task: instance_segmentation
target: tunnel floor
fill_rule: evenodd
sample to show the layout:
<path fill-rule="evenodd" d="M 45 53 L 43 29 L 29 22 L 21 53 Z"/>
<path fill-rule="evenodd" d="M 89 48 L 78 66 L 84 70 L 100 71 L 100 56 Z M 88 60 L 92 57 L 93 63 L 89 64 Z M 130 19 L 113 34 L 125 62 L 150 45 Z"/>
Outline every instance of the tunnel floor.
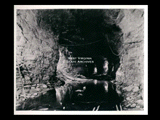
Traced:
<path fill-rule="evenodd" d="M 79 83 L 73 91 L 75 91 L 70 100 L 67 100 L 63 101 L 63 105 L 61 105 L 57 104 L 56 97 L 56 91 L 53 89 L 46 89 L 45 92 L 37 92 L 37 96 L 35 95 L 34 97 L 26 99 L 25 101 L 21 102 L 20 101 L 18 106 L 17 104 L 17 110 L 40 110 L 59 111 L 101 111 L 114 111 L 121 110 L 119 106 L 119 101 L 116 101 L 119 99 L 117 93 L 116 95 L 116 91 L 112 91 L 112 93 L 106 92 L 104 86 L 104 81 L 94 81 L 92 82 L 87 82 L 80 84 Z M 84 88 L 87 91 L 83 91 Z"/>

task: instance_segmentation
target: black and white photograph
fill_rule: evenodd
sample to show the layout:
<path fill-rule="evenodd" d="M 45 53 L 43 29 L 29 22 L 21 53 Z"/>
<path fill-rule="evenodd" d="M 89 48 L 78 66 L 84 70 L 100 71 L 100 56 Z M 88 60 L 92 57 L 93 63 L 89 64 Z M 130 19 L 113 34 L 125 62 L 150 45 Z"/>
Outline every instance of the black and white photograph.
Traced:
<path fill-rule="evenodd" d="M 148 5 L 14 5 L 14 114 L 17 115 L 69 115 L 116 115 L 114 114 L 123 115 L 131 114 L 140 115 L 148 115 Z"/>

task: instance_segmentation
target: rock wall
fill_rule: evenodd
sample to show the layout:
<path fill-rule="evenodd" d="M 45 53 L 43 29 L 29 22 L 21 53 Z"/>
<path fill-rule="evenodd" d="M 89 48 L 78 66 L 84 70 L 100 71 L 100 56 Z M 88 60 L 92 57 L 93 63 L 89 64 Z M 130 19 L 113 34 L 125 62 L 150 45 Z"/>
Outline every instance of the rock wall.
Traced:
<path fill-rule="evenodd" d="M 17 10 L 16 23 L 16 63 L 17 67 L 19 66 L 23 66 L 23 70 L 24 68 L 27 72 L 24 73 L 26 78 L 27 75 L 29 80 L 35 81 L 39 80 L 40 81 L 47 80 L 49 77 L 50 76 L 54 75 L 54 72 L 57 66 L 57 65 L 59 58 L 58 44 L 57 41 L 58 40 L 56 36 L 54 36 L 53 32 L 45 30 L 38 26 L 37 21 L 37 10 Z"/>
<path fill-rule="evenodd" d="M 143 9 L 125 9 L 120 12 L 119 17 L 117 20 L 117 21 L 119 25 L 122 29 L 124 34 L 124 50 L 121 57 L 121 65 L 117 73 L 117 80 L 123 83 L 122 84 L 121 86 L 124 93 L 124 108 L 129 109 L 143 109 L 143 85 L 145 81 L 144 80 L 144 13 Z"/>

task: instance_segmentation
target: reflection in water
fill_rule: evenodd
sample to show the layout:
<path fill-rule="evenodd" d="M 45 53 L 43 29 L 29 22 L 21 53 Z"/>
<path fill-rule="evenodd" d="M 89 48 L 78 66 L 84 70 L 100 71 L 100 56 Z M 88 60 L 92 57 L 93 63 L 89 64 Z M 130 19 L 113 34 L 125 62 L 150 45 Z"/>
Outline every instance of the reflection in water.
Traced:
<path fill-rule="evenodd" d="M 29 98 L 22 102 L 20 104 L 16 109 L 19 110 L 48 110 L 52 111 L 57 110 L 55 111 L 68 110 L 73 110 L 77 111 L 88 110 L 113 110 L 122 109 L 120 105 L 121 101 L 122 101 L 122 97 L 118 94 L 116 89 L 116 85 L 111 82 L 105 81 L 94 80 L 92 81 L 88 81 L 83 83 L 79 83 L 73 87 L 72 85 L 68 84 L 69 85 L 66 84 L 63 86 L 48 90 L 45 94 L 40 94 L 39 96 L 31 98 Z"/>
<path fill-rule="evenodd" d="M 58 91 L 60 94 L 60 92 L 62 93 L 61 95 L 63 96 L 57 96 L 57 102 L 62 103 L 62 106 L 65 106 L 65 110 L 115 110 L 120 109 L 120 104 L 122 100 L 122 97 L 117 92 L 116 85 L 112 83 L 107 81 L 103 81 L 93 80 L 94 81 L 90 81 L 83 83 L 78 84 L 76 87 L 72 88 L 72 92 L 70 91 L 66 91 L 65 95 L 64 92 L 64 88 L 62 91 Z M 59 97 L 63 98 L 60 101 Z M 70 95 L 67 95 L 68 94 Z"/>

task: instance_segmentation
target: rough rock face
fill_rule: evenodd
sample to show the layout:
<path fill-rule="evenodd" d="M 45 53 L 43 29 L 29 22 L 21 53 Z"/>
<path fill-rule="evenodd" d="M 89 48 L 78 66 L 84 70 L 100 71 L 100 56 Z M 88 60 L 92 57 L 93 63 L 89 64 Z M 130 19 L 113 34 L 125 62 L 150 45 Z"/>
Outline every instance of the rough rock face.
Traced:
<path fill-rule="evenodd" d="M 118 21 L 119 26 L 121 27 L 124 33 L 124 47 L 125 49 L 122 55 L 121 60 L 121 65 L 117 74 L 117 80 L 123 83 L 121 86 L 123 91 L 124 91 L 124 95 L 126 99 L 124 101 L 124 108 L 128 109 L 130 108 L 139 109 L 139 110 L 143 109 L 144 106 L 142 105 L 143 97 L 143 82 L 145 82 L 143 77 L 144 75 L 144 48 L 144 15 L 144 11 L 141 9 L 124 9 L 121 13 L 120 11 L 119 18 L 122 19 Z"/>
<path fill-rule="evenodd" d="M 16 63 L 17 67 L 19 65 L 25 67 L 22 69 L 28 69 L 25 71 L 30 71 L 25 73 L 29 78 L 29 79 L 33 79 L 32 81 L 39 79 L 39 81 L 42 81 L 47 79 L 54 74 L 55 69 L 56 69 L 59 58 L 59 54 L 58 47 L 57 39 L 50 30 L 45 30 L 38 26 L 37 21 L 37 16 L 36 18 L 37 12 L 37 10 L 17 10 L 16 29 L 17 30 L 16 33 Z"/>

